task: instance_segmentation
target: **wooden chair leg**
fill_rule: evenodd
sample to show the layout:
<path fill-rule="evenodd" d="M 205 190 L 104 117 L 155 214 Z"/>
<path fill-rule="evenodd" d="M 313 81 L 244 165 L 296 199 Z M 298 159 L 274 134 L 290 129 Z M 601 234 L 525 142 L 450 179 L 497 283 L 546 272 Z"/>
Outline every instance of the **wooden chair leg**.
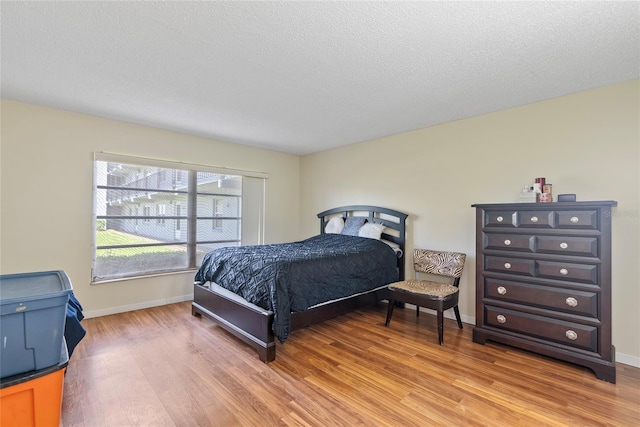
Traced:
<path fill-rule="evenodd" d="M 388 300 L 388 308 L 387 315 L 385 323 L 385 326 L 388 326 L 390 322 L 394 309 L 395 304 L 395 300 Z"/>
<path fill-rule="evenodd" d="M 438 332 L 439 344 L 443 346 L 443 330 L 444 326 L 443 319 L 444 321 L 443 311 L 441 310 L 437 310 L 437 322 Z"/>
<path fill-rule="evenodd" d="M 462 323 L 458 306 L 454 306 L 453 308 L 458 325 L 459 329 L 463 329 L 463 327 Z"/>

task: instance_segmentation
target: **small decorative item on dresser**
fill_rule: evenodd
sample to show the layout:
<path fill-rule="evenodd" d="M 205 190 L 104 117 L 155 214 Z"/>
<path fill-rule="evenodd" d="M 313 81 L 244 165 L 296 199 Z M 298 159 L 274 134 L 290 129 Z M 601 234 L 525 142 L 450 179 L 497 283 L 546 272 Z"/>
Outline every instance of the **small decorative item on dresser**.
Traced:
<path fill-rule="evenodd" d="M 544 193 L 544 192 L 540 194 L 539 197 L 538 201 L 541 203 L 546 203 L 551 202 L 553 201 L 552 194 L 550 193 Z"/>
<path fill-rule="evenodd" d="M 537 194 L 533 192 L 521 192 L 519 196 L 519 202 L 522 203 L 535 203 L 537 200 Z"/>
<path fill-rule="evenodd" d="M 540 178 L 535 178 L 534 183 L 535 190 L 537 193 L 541 193 L 545 184 L 546 180 L 546 178 L 542 177 L 538 177 Z"/>
<path fill-rule="evenodd" d="M 544 183 L 543 190 L 541 195 L 540 196 L 540 202 L 553 202 L 552 188 L 552 184 L 548 183 Z"/>
<path fill-rule="evenodd" d="M 519 195 L 519 202 L 523 203 L 536 202 L 537 198 L 537 194 L 534 191 L 534 187 L 530 185 L 524 185 Z"/>
<path fill-rule="evenodd" d="M 576 194 L 561 194 L 559 195 L 558 196 L 558 202 L 576 202 Z"/>

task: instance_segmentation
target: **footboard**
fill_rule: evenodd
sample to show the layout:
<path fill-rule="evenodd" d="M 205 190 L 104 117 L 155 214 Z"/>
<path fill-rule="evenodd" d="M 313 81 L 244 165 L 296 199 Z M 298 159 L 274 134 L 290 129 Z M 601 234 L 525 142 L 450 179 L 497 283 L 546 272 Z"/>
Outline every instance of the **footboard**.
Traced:
<path fill-rule="evenodd" d="M 275 360 L 276 350 L 275 337 L 272 331 L 273 314 L 269 311 L 257 310 L 230 297 L 217 293 L 202 285 L 194 284 L 194 301 L 192 305 L 192 312 L 193 316 L 204 315 L 235 336 L 256 349 L 259 355 L 260 361 L 269 362 Z"/>
<path fill-rule="evenodd" d="M 272 331 L 273 313 L 262 309 L 256 308 L 221 288 L 219 293 L 201 284 L 194 284 L 194 302 L 192 302 L 192 316 L 204 315 L 232 334 L 257 350 L 261 361 L 268 362 L 275 360 L 276 354 L 275 336 Z M 291 322 L 291 330 L 300 329 L 330 319 L 366 306 L 375 304 L 387 297 L 388 290 L 386 286 L 372 291 L 318 306 L 302 312 L 292 313 Z"/>

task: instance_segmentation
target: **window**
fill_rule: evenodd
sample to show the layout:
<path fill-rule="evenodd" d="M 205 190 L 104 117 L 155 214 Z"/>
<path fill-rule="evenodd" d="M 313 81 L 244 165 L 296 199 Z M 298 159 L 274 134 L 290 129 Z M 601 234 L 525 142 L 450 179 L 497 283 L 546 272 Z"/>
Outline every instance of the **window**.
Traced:
<path fill-rule="evenodd" d="M 198 268 L 206 252 L 219 247 L 262 243 L 265 174 L 137 158 L 101 153 L 96 153 L 94 195 L 95 238 L 92 277 L 93 282 Z"/>
<path fill-rule="evenodd" d="M 163 225 L 165 224 L 165 220 L 164 216 L 166 215 L 166 206 L 163 204 L 159 204 L 157 205 L 156 206 L 157 224 L 159 225 Z"/>

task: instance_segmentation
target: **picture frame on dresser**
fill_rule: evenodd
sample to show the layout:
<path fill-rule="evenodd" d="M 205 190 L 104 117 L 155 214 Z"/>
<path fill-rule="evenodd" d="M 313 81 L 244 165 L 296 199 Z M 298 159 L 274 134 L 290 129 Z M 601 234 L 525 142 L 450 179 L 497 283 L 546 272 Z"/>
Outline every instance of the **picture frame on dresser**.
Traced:
<path fill-rule="evenodd" d="M 592 370 L 597 378 L 616 383 L 615 349 L 612 343 L 611 268 L 611 209 L 618 205 L 615 201 L 485 204 L 472 204 L 476 211 L 476 325 L 473 331 L 473 341 L 480 344 L 493 341 L 586 367 Z"/>

